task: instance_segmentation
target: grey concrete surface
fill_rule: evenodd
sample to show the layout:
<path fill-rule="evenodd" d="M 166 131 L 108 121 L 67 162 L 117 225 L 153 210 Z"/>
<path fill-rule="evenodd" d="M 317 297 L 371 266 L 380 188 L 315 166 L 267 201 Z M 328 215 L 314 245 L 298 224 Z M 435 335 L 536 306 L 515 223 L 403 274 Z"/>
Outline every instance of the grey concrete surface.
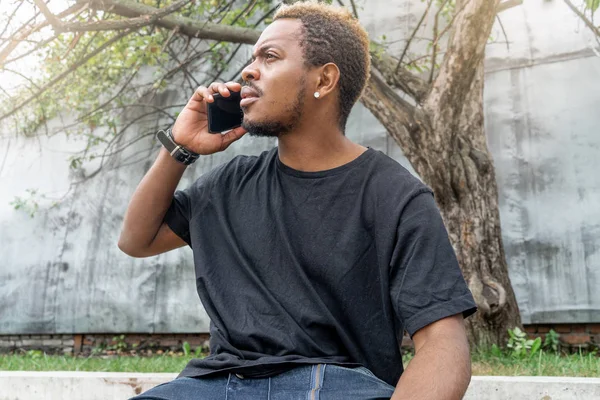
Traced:
<path fill-rule="evenodd" d="M 14 372 L 0 371 L 0 400 L 89 400 L 126 399 L 157 385 L 175 378 L 177 374 L 108 373 L 104 372 Z M 464 398 L 464 400 L 600 400 L 600 379 L 596 378 L 532 377 L 508 377 L 474 376 Z"/>

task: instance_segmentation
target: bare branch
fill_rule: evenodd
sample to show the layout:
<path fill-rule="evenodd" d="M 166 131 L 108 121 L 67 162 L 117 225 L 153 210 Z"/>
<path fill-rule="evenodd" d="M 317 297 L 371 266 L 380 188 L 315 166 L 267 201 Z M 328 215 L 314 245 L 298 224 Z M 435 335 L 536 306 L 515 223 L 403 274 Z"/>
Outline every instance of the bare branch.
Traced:
<path fill-rule="evenodd" d="M 350 0 L 351 5 L 353 12 L 354 17 L 357 19 L 359 18 L 356 5 L 354 0 Z"/>
<path fill-rule="evenodd" d="M 262 31 L 254 29 L 233 27 L 193 20 L 182 16 L 170 15 L 157 21 L 156 25 L 173 30 L 178 25 L 182 34 L 193 37 L 238 43 L 255 44 Z M 417 76 L 402 68 L 395 74 L 395 62 L 388 56 L 384 55 L 382 61 L 373 62 L 381 71 L 387 82 L 400 89 L 418 101 L 423 99 L 428 89 L 427 85 Z M 128 0 L 93 0 L 93 6 L 106 11 L 130 18 L 151 13 L 158 9 Z M 181 65 L 166 75 L 165 77 L 172 76 L 172 73 L 181 70 Z M 184 66 L 191 61 L 187 60 Z"/>
<path fill-rule="evenodd" d="M 23 58 L 41 49 L 51 42 L 58 38 L 57 34 L 54 36 L 49 38 L 38 43 L 35 47 L 28 51 L 18 56 L 16 56 L 8 60 L 7 60 L 2 64 L 0 64 L 0 68 L 13 62 Z"/>
<path fill-rule="evenodd" d="M 514 7 L 523 4 L 523 0 L 506 0 L 508 1 L 501 2 L 498 6 L 496 10 L 497 14 Z"/>
<path fill-rule="evenodd" d="M 182 34 L 196 38 L 206 39 L 238 43 L 255 44 L 259 37 L 261 32 L 254 29 L 235 27 L 200 21 L 178 15 L 168 15 L 156 21 L 156 25 L 172 30 L 178 25 Z M 102 10 L 130 18 L 149 14 L 156 11 L 156 8 L 129 0 L 93 0 L 92 5 Z"/>
<path fill-rule="evenodd" d="M 417 33 L 429 12 L 430 9 L 433 2 L 433 0 L 428 0 L 426 9 L 422 15 L 411 35 L 407 41 L 402 53 L 397 64 L 395 71 L 397 73 L 408 50 L 410 46 L 412 41 L 415 37 Z"/>
<path fill-rule="evenodd" d="M 9 42 L 0 52 L 0 66 L 2 66 L 5 60 L 8 56 L 18 45 L 22 41 L 32 34 L 49 25 L 49 21 L 45 21 L 41 23 L 33 26 L 29 26 L 25 25 L 14 34 L 12 39 Z M 77 3 L 66 10 L 57 15 L 58 18 L 62 18 L 69 15 L 79 11 L 83 8 L 87 7 L 87 3 Z"/>
<path fill-rule="evenodd" d="M 193 0 L 180 0 L 165 8 L 157 9 L 146 15 L 140 17 L 132 18 L 125 20 L 108 20 L 83 23 L 81 22 L 65 23 L 60 27 L 61 31 L 81 32 L 92 31 L 121 30 L 119 29 L 134 29 L 153 24 L 162 18 L 182 8 Z"/>
<path fill-rule="evenodd" d="M 444 28 L 437 36 L 433 41 L 433 46 L 436 46 L 441 38 L 445 35 L 448 30 L 451 29 L 458 14 L 459 16 L 460 12 L 462 12 L 466 3 L 464 1 L 459 9 L 455 11 L 450 21 Z M 439 15 L 439 11 L 438 14 L 436 15 Z"/>
<path fill-rule="evenodd" d="M 98 111 L 104 108 L 120 95 L 122 94 L 133 79 L 138 73 L 140 69 L 135 68 L 133 72 L 126 81 L 124 85 L 118 90 L 116 94 L 102 104 L 97 107 L 93 110 L 78 118 L 76 122 L 81 122 Z"/>
<path fill-rule="evenodd" d="M 55 77 L 40 88 L 38 92 L 14 107 L 8 112 L 0 117 L 0 121 L 11 116 L 26 105 L 37 98 L 47 90 L 86 63 L 92 58 L 114 43 L 131 33 L 133 31 L 127 30 L 109 40 L 92 52 L 79 60 L 62 73 Z"/>
<path fill-rule="evenodd" d="M 40 89 L 39 85 L 36 84 L 31 78 L 20 72 L 12 69 L 6 68 L 2 68 L 2 71 L 4 71 L 12 73 L 19 76 L 30 83 L 33 86 L 37 89 Z M 30 88 L 26 88 L 28 89 L 32 92 L 34 91 Z"/>
<path fill-rule="evenodd" d="M 438 34 L 439 18 L 442 11 L 445 6 L 449 0 L 444 0 L 444 2 L 440 5 L 439 9 L 436 14 L 434 19 L 433 36 L 432 52 L 430 69 L 430 73 L 428 82 L 430 83 L 433 82 L 433 79 L 435 71 L 437 51 L 437 43 L 439 39 L 440 35 Z M 455 16 L 461 12 L 459 11 L 455 12 Z M 449 26 L 453 23 L 451 22 Z"/>
<path fill-rule="evenodd" d="M 422 142 L 425 138 L 423 134 L 428 129 L 423 129 L 427 123 L 427 119 L 422 110 L 412 105 L 403 99 L 387 84 L 383 78 L 377 71 L 373 71 L 361 100 L 365 106 L 384 126 L 390 135 L 401 147 L 405 156 L 412 162 L 419 159 L 419 149 L 422 145 Z"/>
<path fill-rule="evenodd" d="M 499 0 L 470 0 L 464 2 L 462 9 L 456 17 L 452 33 L 449 40 L 446 55 L 425 104 L 425 108 L 433 117 L 434 132 L 442 134 L 451 132 L 453 127 L 437 126 L 437 122 L 442 125 L 444 121 L 456 121 L 462 110 L 463 104 L 462 100 L 467 96 L 479 65 L 483 59 L 485 47 L 491 31 Z"/>
<path fill-rule="evenodd" d="M 24 2 L 19 2 L 18 4 L 13 10 L 11 14 L 8 18 L 6 24 L 4 28 L 0 33 L 0 37 L 4 35 L 8 29 L 12 20 L 22 5 L 26 3 Z M 0 170 L 1 172 L 1 168 Z"/>
<path fill-rule="evenodd" d="M 400 68 L 396 73 L 396 63 L 394 59 L 386 53 L 384 53 L 378 57 L 373 56 L 373 66 L 380 71 L 387 84 L 402 91 L 414 99 L 416 103 L 421 103 L 428 91 L 429 87 L 425 81 L 404 68 Z"/>
<path fill-rule="evenodd" d="M 586 26 L 590 29 L 599 37 L 600 37 L 600 31 L 580 10 L 569 0 L 564 0 L 565 2 L 577 16 L 579 16 L 581 20 L 585 23 Z"/>
<path fill-rule="evenodd" d="M 171 46 L 168 46 L 168 51 L 172 59 L 176 61 L 181 67 L 181 69 L 184 73 L 188 80 L 193 80 L 196 86 L 196 88 L 202 85 L 200 85 L 200 84 L 183 64 L 183 62 L 179 60 L 176 53 L 172 48 Z"/>
<path fill-rule="evenodd" d="M 46 4 L 43 0 L 33 0 L 36 5 L 44 15 L 46 19 L 52 26 L 55 31 L 58 32 L 60 31 L 61 23 L 59 19 L 53 14 L 51 12 L 48 8 Z"/>
<path fill-rule="evenodd" d="M 501 19 L 497 14 L 496 17 L 496 18 L 500 26 L 506 41 L 507 50 L 510 50 L 510 45 L 508 37 L 505 29 Z"/>
<path fill-rule="evenodd" d="M 353 12 L 354 17 L 358 19 L 358 14 L 356 6 L 354 0 L 350 0 L 351 4 L 351 5 Z M 346 7 L 342 0 L 337 0 L 337 2 L 340 6 L 345 7 Z"/>

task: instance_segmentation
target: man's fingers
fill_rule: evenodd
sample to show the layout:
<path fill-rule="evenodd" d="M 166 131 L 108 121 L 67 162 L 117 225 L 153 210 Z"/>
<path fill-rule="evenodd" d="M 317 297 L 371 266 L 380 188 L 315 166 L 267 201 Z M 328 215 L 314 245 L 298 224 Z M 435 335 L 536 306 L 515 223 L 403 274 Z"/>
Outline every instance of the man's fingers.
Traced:
<path fill-rule="evenodd" d="M 212 91 L 212 93 L 218 93 L 222 95 L 224 97 L 229 97 L 230 93 L 227 87 L 224 83 L 213 82 L 209 87 L 210 91 Z"/>
<path fill-rule="evenodd" d="M 212 96 L 212 91 L 204 86 L 199 86 L 196 90 L 193 95 L 191 100 L 198 101 L 203 101 L 212 102 L 215 100 Z"/>
<path fill-rule="evenodd" d="M 209 103 L 214 102 L 213 94 L 218 93 L 225 97 L 230 97 L 230 90 L 237 92 L 241 91 L 241 85 L 236 82 L 231 82 L 223 83 L 213 82 L 209 87 L 203 86 L 198 87 L 192 96 L 191 101 L 205 101 Z"/>
<path fill-rule="evenodd" d="M 237 82 L 229 82 L 225 83 L 226 87 L 232 91 L 237 92 L 241 91 L 241 84 Z"/>
<path fill-rule="evenodd" d="M 223 149 L 223 150 L 227 148 L 230 144 L 238 140 L 245 135 L 248 131 L 242 127 L 237 127 L 222 135 Z"/>

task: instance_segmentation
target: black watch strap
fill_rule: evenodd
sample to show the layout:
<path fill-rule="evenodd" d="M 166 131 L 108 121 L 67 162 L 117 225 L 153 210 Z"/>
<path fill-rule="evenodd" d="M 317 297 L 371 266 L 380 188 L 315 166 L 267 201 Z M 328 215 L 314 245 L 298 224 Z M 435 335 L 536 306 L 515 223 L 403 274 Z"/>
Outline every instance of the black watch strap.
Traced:
<path fill-rule="evenodd" d="M 179 145 L 175 142 L 170 128 L 158 131 L 156 135 L 157 138 L 174 159 L 179 162 L 186 165 L 190 165 L 198 159 L 199 154 L 193 152 L 189 150 L 184 147 Z"/>

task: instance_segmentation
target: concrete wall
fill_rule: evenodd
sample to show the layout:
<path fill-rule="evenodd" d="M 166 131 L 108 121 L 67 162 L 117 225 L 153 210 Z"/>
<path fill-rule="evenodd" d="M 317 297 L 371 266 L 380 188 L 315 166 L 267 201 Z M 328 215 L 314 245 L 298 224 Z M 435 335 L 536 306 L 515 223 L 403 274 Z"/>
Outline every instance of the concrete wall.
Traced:
<path fill-rule="evenodd" d="M 485 117 L 489 146 L 495 160 L 504 243 L 513 283 L 524 322 L 529 323 L 558 322 L 600 322 L 600 177 L 597 173 L 600 163 L 600 61 L 597 42 L 562 1 L 526 1 L 524 5 L 501 14 L 510 40 L 510 49 L 501 44 L 489 45 L 487 51 L 485 98 L 486 112 Z"/>
<path fill-rule="evenodd" d="M 597 289 L 600 276 L 600 201 L 600 179 L 596 173 L 600 166 L 600 113 L 596 112 L 600 94 L 600 60 L 590 49 L 590 37 L 561 2 L 526 1 L 524 5 L 501 14 L 510 42 L 510 51 L 501 42 L 488 45 L 485 101 L 487 135 L 497 168 L 503 234 L 511 274 L 524 322 L 600 322 L 600 298 Z M 0 137 L 0 334 L 37 333 L 137 332 L 205 332 L 209 321 L 197 298 L 189 248 L 142 260 L 129 258 L 117 249 L 116 243 L 125 209 L 132 192 L 154 159 L 158 146 L 149 137 L 110 159 L 104 170 L 92 179 L 84 180 L 97 166 L 90 164 L 77 172 L 69 172 L 66 158 L 83 144 L 60 135 L 30 139 L 15 138 L 5 126 Z M 391 4 L 378 0 L 366 4 L 362 18 L 374 38 L 386 32 L 389 41 L 408 35 L 424 4 L 405 0 Z M 408 166 L 400 150 L 373 116 L 359 104 L 350 116 L 348 136 L 360 143 L 381 150 Z M 203 158 L 185 174 L 181 187 L 187 186 L 201 174 L 238 154 L 256 154 L 276 144 L 272 141 L 246 137 L 223 153 Z M 50 209 L 51 200 L 40 200 L 40 210 L 34 218 L 16 210 L 8 203 L 31 187 L 58 199 L 70 190 L 59 206 Z M 148 121 L 131 130 L 127 139 L 157 129 L 158 121 Z M 158 105 L 181 101 L 186 95 L 172 90 L 156 100 Z"/>

